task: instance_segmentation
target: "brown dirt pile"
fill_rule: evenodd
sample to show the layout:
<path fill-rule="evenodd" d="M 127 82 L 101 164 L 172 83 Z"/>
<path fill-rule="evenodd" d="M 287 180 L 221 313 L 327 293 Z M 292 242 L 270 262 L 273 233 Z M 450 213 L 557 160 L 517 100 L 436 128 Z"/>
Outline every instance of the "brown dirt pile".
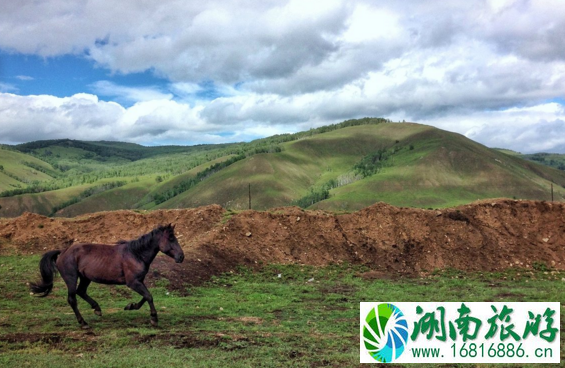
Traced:
<path fill-rule="evenodd" d="M 121 211 L 97 213 L 70 219 L 50 218 L 28 213 L 17 218 L 0 220 L 0 251 L 24 254 L 41 253 L 47 250 L 66 247 L 75 241 L 113 243 L 121 239 L 132 239 L 150 231 L 159 224 L 174 223 L 179 240 L 185 251 L 185 262 L 179 266 L 166 257 L 158 257 L 153 266 L 153 277 L 162 275 L 179 285 L 184 283 L 197 284 L 218 273 L 228 271 L 238 265 L 257 265 L 275 263 L 290 263 L 320 265 L 343 262 L 367 265 L 382 275 L 410 275 L 450 267 L 465 270 L 497 270 L 513 267 L 531 267 L 537 262 L 558 269 L 565 269 L 565 204 L 529 201 L 497 200 L 479 202 L 451 209 L 429 210 L 399 208 L 380 203 L 355 213 L 338 215 L 319 211 L 304 211 L 295 207 L 281 208 L 263 212 L 245 211 L 235 214 L 215 205 L 192 209 L 151 211 L 147 212 Z"/>

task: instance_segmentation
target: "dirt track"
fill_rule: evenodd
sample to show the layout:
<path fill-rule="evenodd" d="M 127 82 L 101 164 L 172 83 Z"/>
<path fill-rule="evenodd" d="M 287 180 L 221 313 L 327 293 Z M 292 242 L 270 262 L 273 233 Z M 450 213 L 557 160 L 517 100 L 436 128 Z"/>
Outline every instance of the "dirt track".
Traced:
<path fill-rule="evenodd" d="M 290 263 L 320 265 L 344 262 L 367 265 L 382 276 L 412 275 L 449 267 L 465 270 L 497 270 L 512 267 L 528 268 L 541 263 L 557 269 L 565 269 L 565 204 L 529 201 L 495 200 L 479 202 L 451 209 L 429 210 L 399 208 L 380 203 L 355 213 L 338 215 L 319 211 L 305 211 L 291 206 L 264 212 L 245 211 L 234 214 L 214 205 L 194 209 L 166 210 L 139 213 L 132 211 L 103 212 L 68 219 L 50 218 L 28 213 L 14 219 L 0 219 L 0 253 L 38 254 L 51 249 L 63 248 L 75 241 L 111 243 L 124 239 L 136 238 L 159 225 L 171 222 L 177 225 L 177 235 L 186 255 L 185 263 L 178 265 L 166 257 L 157 257 L 150 277 L 166 276 L 174 285 L 197 284 L 206 280 L 212 275 L 232 269 L 239 264 L 252 266 L 271 263 Z"/>

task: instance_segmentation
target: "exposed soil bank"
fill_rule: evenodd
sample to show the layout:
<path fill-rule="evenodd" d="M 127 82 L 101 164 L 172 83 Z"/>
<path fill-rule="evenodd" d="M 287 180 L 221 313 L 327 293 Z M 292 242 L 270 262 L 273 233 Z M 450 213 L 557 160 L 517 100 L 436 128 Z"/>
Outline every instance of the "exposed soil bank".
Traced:
<path fill-rule="evenodd" d="M 230 270 L 237 265 L 258 265 L 272 263 L 289 263 L 317 265 L 346 262 L 356 264 L 364 264 L 384 275 L 411 275 L 449 267 L 465 270 L 481 270 L 490 271 L 515 267 L 528 268 L 537 263 L 558 269 L 565 269 L 565 204 L 531 201 L 493 200 L 479 202 L 451 209 L 431 210 L 400 208 L 381 203 L 351 214 L 335 214 L 319 211 L 304 211 L 295 207 L 280 208 L 262 212 L 248 211 L 233 213 L 214 205 L 194 209 L 164 210 L 145 212 L 126 211 L 104 212 L 72 218 L 51 218 L 29 213 L 13 219 L 0 219 L 0 252 L 31 254 L 68 246 L 74 241 L 87 242 L 114 243 L 119 240 L 136 238 L 161 224 L 174 223 L 179 240 L 185 251 L 185 263 L 178 265 L 166 257 L 158 257 L 152 267 L 152 276 L 163 275 L 179 286 L 184 283 L 197 284 L 208 279 L 212 275 Z"/>

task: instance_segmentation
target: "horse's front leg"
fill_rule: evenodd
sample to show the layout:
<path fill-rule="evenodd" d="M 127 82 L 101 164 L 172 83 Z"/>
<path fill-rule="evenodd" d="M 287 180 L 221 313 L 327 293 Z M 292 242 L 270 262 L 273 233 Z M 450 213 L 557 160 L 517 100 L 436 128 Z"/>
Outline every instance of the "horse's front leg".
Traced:
<path fill-rule="evenodd" d="M 157 312 L 154 305 L 152 296 L 148 289 L 143 283 L 143 282 L 137 279 L 134 279 L 127 283 L 128 287 L 140 294 L 143 298 L 136 306 L 137 308 L 129 308 L 129 309 L 139 309 L 143 304 L 146 300 L 149 304 L 151 313 L 151 324 L 156 328 L 158 324 Z M 126 307 L 126 309 L 132 305 L 133 303 Z"/>

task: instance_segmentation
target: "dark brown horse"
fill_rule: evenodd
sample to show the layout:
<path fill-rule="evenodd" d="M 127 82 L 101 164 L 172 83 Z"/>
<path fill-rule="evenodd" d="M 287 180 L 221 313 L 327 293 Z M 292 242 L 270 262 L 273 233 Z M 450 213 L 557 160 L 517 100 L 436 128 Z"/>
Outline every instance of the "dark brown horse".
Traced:
<path fill-rule="evenodd" d="M 64 251 L 56 250 L 45 253 L 40 262 L 40 269 L 42 280 L 38 283 L 31 283 L 30 288 L 33 293 L 41 297 L 47 296 L 52 291 L 54 273 L 58 270 L 66 284 L 68 289 L 68 302 L 72 308 L 80 325 L 85 329 L 90 328 L 78 311 L 76 296 L 77 294 L 92 306 L 95 314 L 101 316 L 100 305 L 87 294 L 87 289 L 92 281 L 104 284 L 126 285 L 143 297 L 140 302 L 127 305 L 124 310 L 138 310 L 147 300 L 151 311 L 151 324 L 157 327 L 158 319 L 152 296 L 145 285 L 144 280 L 151 263 L 160 251 L 173 258 L 180 264 L 184 259 L 184 254 L 174 234 L 174 227 L 170 224 L 166 226 L 161 226 L 135 240 L 119 242 L 115 245 L 95 244 L 88 243 L 74 244 Z"/>

